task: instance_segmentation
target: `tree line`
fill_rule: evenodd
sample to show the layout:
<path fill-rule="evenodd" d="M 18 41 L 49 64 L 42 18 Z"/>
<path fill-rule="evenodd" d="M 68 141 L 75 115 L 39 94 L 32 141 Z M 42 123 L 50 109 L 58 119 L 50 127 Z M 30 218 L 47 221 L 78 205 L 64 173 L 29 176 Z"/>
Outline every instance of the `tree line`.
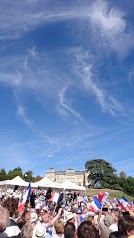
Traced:
<path fill-rule="evenodd" d="M 96 159 L 94 160 L 88 160 L 85 164 L 85 169 L 88 173 L 88 179 L 89 185 L 87 185 L 91 188 L 106 188 L 110 189 L 119 190 L 131 196 L 134 196 L 134 177 L 130 176 L 127 176 L 125 172 L 121 171 L 119 175 L 117 175 L 117 171 L 116 169 L 112 167 L 112 165 L 105 160 L 101 159 Z M 28 182 L 36 182 L 43 178 L 39 175 L 35 177 L 34 178 L 33 173 L 30 169 L 24 173 L 23 173 L 21 168 L 17 167 L 16 169 L 10 170 L 7 173 L 4 168 L 0 170 L 0 181 L 5 180 L 12 179 L 17 176 L 19 176 L 23 179 Z"/>
<path fill-rule="evenodd" d="M 90 160 L 85 163 L 85 167 L 88 172 L 89 172 L 88 179 L 89 183 L 89 187 L 96 188 L 107 188 L 117 190 L 119 190 L 131 196 L 134 196 L 134 177 L 130 176 L 127 176 L 125 172 L 121 171 L 119 175 L 117 175 L 117 171 L 116 169 L 112 167 L 112 165 L 105 160 L 101 159 L 97 159 L 93 160 Z"/>
<path fill-rule="evenodd" d="M 18 167 L 12 170 L 9 170 L 7 173 L 6 171 L 3 167 L 0 171 L 0 181 L 6 180 L 10 180 L 16 177 L 17 176 L 19 176 L 24 180 L 28 182 L 36 182 L 42 179 L 43 178 L 39 175 L 35 177 L 33 176 L 33 172 L 30 170 L 29 170 L 24 173 L 23 173 L 21 168 L 18 165 Z"/>

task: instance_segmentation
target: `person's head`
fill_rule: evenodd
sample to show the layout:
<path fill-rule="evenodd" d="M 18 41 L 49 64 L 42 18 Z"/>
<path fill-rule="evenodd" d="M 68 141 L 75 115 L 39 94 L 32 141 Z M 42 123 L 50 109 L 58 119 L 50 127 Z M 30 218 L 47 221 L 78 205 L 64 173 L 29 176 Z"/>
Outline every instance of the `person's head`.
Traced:
<path fill-rule="evenodd" d="M 64 222 L 61 220 L 59 220 L 54 223 L 54 227 L 56 232 L 56 234 L 63 234 L 64 232 Z"/>
<path fill-rule="evenodd" d="M 78 237 L 79 238 L 90 238 L 88 237 L 93 238 L 97 238 L 99 237 L 99 233 L 95 226 L 93 225 L 91 221 L 84 221 L 79 225 L 77 233 Z"/>
<path fill-rule="evenodd" d="M 0 207 L 0 232 L 3 232 L 5 230 L 9 223 L 9 217 L 10 219 L 9 214 L 8 210 L 1 206 Z"/>
<path fill-rule="evenodd" d="M 9 211 L 10 217 L 13 217 L 18 209 L 18 200 L 12 197 L 8 197 L 3 203 L 3 207 L 4 207 Z"/>
<path fill-rule="evenodd" d="M 30 210 L 26 210 L 23 214 L 24 219 L 27 221 L 31 220 L 30 219 L 30 214 L 31 214 Z"/>
<path fill-rule="evenodd" d="M 38 219 L 38 216 L 36 212 L 34 211 L 30 213 L 30 216 L 29 223 L 33 225 L 33 227 L 36 223 Z"/>
<path fill-rule="evenodd" d="M 134 217 L 132 217 L 128 215 L 121 217 L 118 221 L 118 230 L 123 232 L 126 233 L 127 236 L 134 235 Z"/>
<path fill-rule="evenodd" d="M 75 236 L 75 231 L 76 233 L 75 226 L 73 223 L 67 223 L 64 227 L 64 238 L 74 238 Z"/>
<path fill-rule="evenodd" d="M 120 211 L 119 208 L 118 209 L 117 207 L 113 209 L 114 214 L 118 216 L 119 216 Z"/>
<path fill-rule="evenodd" d="M 48 211 L 47 213 L 46 213 L 42 215 L 41 214 L 41 219 L 43 223 L 49 223 L 50 219 L 50 215 Z"/>
<path fill-rule="evenodd" d="M 83 207 L 82 213 L 86 215 L 88 212 L 88 211 L 87 207 Z"/>
<path fill-rule="evenodd" d="M 127 238 L 127 235 L 124 233 L 120 231 L 113 231 L 115 232 L 111 232 L 109 236 L 109 238 Z"/>
<path fill-rule="evenodd" d="M 69 212 L 66 216 L 66 223 L 70 223 L 68 222 L 74 223 L 75 221 L 74 214 L 70 212 L 70 214 Z"/>
<path fill-rule="evenodd" d="M 35 228 L 35 237 L 40 238 L 44 238 L 46 235 L 46 231 L 45 227 L 43 227 L 41 223 L 37 223 L 36 227 Z"/>
<path fill-rule="evenodd" d="M 95 214 L 94 212 L 88 212 L 88 214 L 85 218 L 85 219 L 83 220 L 88 221 L 94 222 L 94 218 Z"/>
<path fill-rule="evenodd" d="M 17 223 L 20 230 L 21 230 L 26 223 L 26 219 L 25 221 L 24 217 L 21 217 L 17 219 Z"/>
<path fill-rule="evenodd" d="M 20 233 L 20 237 L 23 238 L 32 238 L 33 234 L 33 228 L 31 224 L 27 223 L 23 226 L 23 227 Z"/>
<path fill-rule="evenodd" d="M 109 214 L 104 217 L 104 222 L 105 226 L 109 227 L 114 223 L 112 215 Z"/>

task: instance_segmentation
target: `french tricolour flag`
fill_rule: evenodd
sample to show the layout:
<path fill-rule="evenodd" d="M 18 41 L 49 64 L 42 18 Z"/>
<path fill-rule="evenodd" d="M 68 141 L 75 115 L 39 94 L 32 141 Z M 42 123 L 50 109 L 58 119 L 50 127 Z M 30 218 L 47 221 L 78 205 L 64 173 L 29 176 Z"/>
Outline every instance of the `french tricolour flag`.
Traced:
<path fill-rule="evenodd" d="M 97 197 L 98 196 L 94 196 L 93 200 L 90 205 L 89 208 L 92 212 L 97 212 L 100 208 L 101 210 L 101 206 L 102 206 Z"/>
<path fill-rule="evenodd" d="M 119 199 L 117 197 L 115 200 L 118 207 L 119 207 L 123 210 L 126 211 L 125 207 L 123 207 L 123 206 Z"/>
<path fill-rule="evenodd" d="M 63 193 L 60 193 L 60 194 L 56 192 L 52 192 L 51 194 L 51 198 L 49 200 L 50 202 L 54 202 L 58 204 L 62 199 L 63 197 Z"/>
<path fill-rule="evenodd" d="M 103 205 L 106 201 L 110 193 L 108 192 L 102 192 L 98 194 L 98 198 L 99 202 Z"/>
<path fill-rule="evenodd" d="M 59 196 L 60 194 L 56 192 L 52 192 L 51 195 L 51 199 L 50 197 L 49 201 L 57 203 L 59 198 Z"/>
<path fill-rule="evenodd" d="M 115 200 L 118 207 L 125 211 L 126 211 L 126 209 L 117 197 L 116 200 Z"/>
<path fill-rule="evenodd" d="M 24 210 L 25 205 L 28 197 L 29 198 L 30 198 L 31 192 L 31 187 L 30 182 L 27 188 L 27 190 L 23 197 L 23 199 L 21 203 L 19 203 L 18 210 L 21 212 L 25 211 Z"/>
<path fill-rule="evenodd" d="M 129 203 L 127 199 L 123 196 L 122 197 L 120 201 L 124 208 L 126 209 L 128 207 Z"/>

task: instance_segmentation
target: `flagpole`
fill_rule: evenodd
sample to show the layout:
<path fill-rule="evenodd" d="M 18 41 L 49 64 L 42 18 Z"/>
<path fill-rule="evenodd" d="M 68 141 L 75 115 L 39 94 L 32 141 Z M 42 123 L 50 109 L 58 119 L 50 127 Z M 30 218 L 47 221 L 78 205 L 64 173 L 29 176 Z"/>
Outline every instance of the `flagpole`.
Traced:
<path fill-rule="evenodd" d="M 63 197 L 64 209 L 64 224 L 65 222 L 65 188 L 63 188 Z"/>

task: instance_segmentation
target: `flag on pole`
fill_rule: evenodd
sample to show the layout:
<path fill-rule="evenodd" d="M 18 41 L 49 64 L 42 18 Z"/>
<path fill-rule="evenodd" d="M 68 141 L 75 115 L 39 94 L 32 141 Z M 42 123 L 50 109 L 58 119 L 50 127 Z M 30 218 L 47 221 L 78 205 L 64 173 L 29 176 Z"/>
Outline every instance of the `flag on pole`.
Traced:
<path fill-rule="evenodd" d="M 24 210 L 25 205 L 28 197 L 29 198 L 30 198 L 31 192 L 31 185 L 30 182 L 25 193 L 23 197 L 23 198 L 22 202 L 19 203 L 18 210 L 21 212 L 25 211 Z"/>
<path fill-rule="evenodd" d="M 50 197 L 49 201 L 57 203 L 59 198 L 59 196 L 60 194 L 56 192 L 52 192 L 51 195 L 51 199 Z"/>
<path fill-rule="evenodd" d="M 126 199 L 123 195 L 120 201 L 120 202 L 123 206 L 125 209 L 126 211 L 127 206 L 128 208 L 129 203 L 127 199 Z"/>
<path fill-rule="evenodd" d="M 51 202 L 55 202 L 57 205 L 63 198 L 63 193 L 60 193 L 60 194 L 56 192 L 52 192 L 51 194 L 51 198 L 48 200 Z"/>
<path fill-rule="evenodd" d="M 108 192 L 102 192 L 98 194 L 98 198 L 99 202 L 103 205 L 106 201 L 110 193 Z"/>
<path fill-rule="evenodd" d="M 98 196 L 94 196 L 93 200 L 89 206 L 90 211 L 95 212 L 96 212 L 100 209 L 101 209 L 102 206 L 97 197 Z"/>
<path fill-rule="evenodd" d="M 126 211 L 126 209 L 117 197 L 116 200 L 115 200 L 118 207 L 125 211 Z"/>

